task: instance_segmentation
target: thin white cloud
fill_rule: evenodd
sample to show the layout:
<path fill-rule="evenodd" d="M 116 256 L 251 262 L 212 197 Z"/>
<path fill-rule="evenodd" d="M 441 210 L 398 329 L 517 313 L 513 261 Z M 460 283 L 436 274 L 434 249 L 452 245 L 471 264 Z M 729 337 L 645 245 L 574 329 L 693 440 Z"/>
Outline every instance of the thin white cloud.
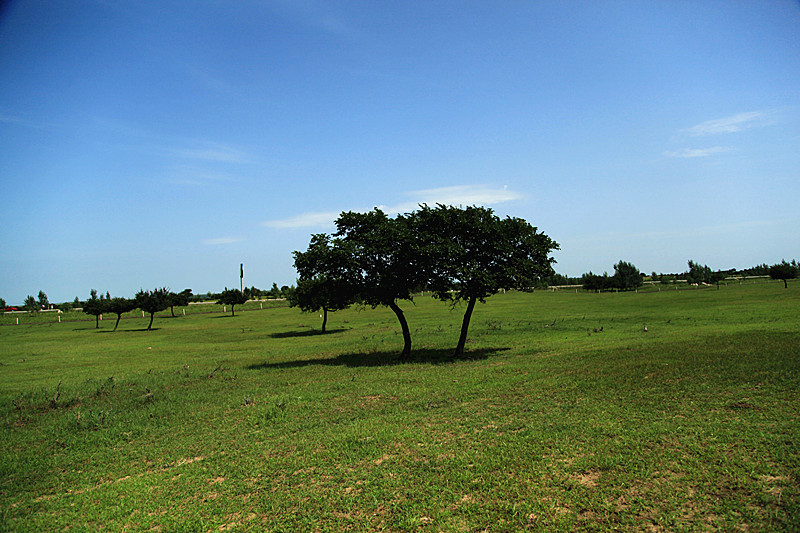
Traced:
<path fill-rule="evenodd" d="M 294 216 L 286 219 L 269 221 L 263 222 L 263 225 L 268 227 L 284 229 L 306 227 L 326 227 L 333 226 L 334 221 L 338 218 L 340 212 L 335 211 L 333 212 L 309 212 Z"/>
<path fill-rule="evenodd" d="M 414 191 L 407 194 L 415 200 L 389 206 L 381 205 L 375 206 L 388 214 L 395 214 L 413 211 L 421 204 L 435 205 L 440 204 L 453 206 L 476 205 L 489 206 L 505 202 L 522 199 L 522 195 L 505 187 L 500 188 L 483 185 L 466 185 Z M 285 219 L 263 222 L 264 226 L 275 228 L 332 227 L 341 211 L 328 211 L 326 212 L 308 212 Z M 364 212 L 373 208 L 357 210 Z"/>
<path fill-rule="evenodd" d="M 726 147 L 709 147 L 711 148 L 693 149 L 688 148 L 674 151 L 667 151 L 663 152 L 663 155 L 675 158 L 690 158 L 707 157 L 716 154 L 729 151 L 730 149 Z"/>
<path fill-rule="evenodd" d="M 173 149 L 172 152 L 176 155 L 188 159 L 227 163 L 249 163 L 253 162 L 252 158 L 244 152 L 234 147 L 223 145 L 209 145 L 207 146 L 193 148 Z"/>
<path fill-rule="evenodd" d="M 522 195 L 505 187 L 499 188 L 493 188 L 486 185 L 465 185 L 422 190 L 410 193 L 419 198 L 416 203 L 441 204 L 453 206 L 464 205 L 479 205 L 488 206 L 510 201 L 522 199 Z"/>
<path fill-rule="evenodd" d="M 213 246 L 231 244 L 244 241 L 244 239 L 239 237 L 224 237 L 222 238 L 216 238 L 206 239 L 202 241 L 204 245 L 208 245 Z"/>
<path fill-rule="evenodd" d="M 686 133 L 692 136 L 701 136 L 737 132 L 755 126 L 765 115 L 760 112 L 745 112 L 720 119 L 711 120 L 703 122 L 685 130 Z"/>

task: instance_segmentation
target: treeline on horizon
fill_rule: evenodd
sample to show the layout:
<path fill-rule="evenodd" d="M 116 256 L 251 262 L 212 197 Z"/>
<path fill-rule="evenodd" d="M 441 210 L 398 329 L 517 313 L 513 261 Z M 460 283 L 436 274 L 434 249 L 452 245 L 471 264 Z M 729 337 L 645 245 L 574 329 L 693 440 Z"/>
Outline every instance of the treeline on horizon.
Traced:
<path fill-rule="evenodd" d="M 649 281 L 664 284 L 672 284 L 680 282 L 714 284 L 729 277 L 769 276 L 777 280 L 785 279 L 771 275 L 777 273 L 790 275 L 786 279 L 794 279 L 800 276 L 800 263 L 794 259 L 789 262 L 785 261 L 774 265 L 762 264 L 743 269 L 730 269 L 713 271 L 708 267 L 689 260 L 689 270 L 679 273 L 659 273 L 653 272 L 649 275 L 639 272 L 642 282 Z M 635 287 L 620 282 L 620 276 L 610 275 L 606 272 L 602 274 L 595 274 L 590 271 L 578 277 L 572 277 L 556 273 L 544 279 L 539 288 L 566 286 L 580 286 L 588 291 L 619 290 L 627 290 Z M 37 298 L 30 295 L 17 307 L 21 310 L 34 312 L 46 309 L 56 309 L 66 312 L 76 308 L 82 308 L 89 299 L 81 300 L 77 295 L 71 302 L 51 303 L 44 291 L 40 290 Z M 291 299 L 296 289 L 295 285 L 284 285 L 280 287 L 275 282 L 270 289 L 261 289 L 255 286 L 244 287 L 243 294 L 247 300 L 264 299 Z M 189 289 L 185 289 L 189 294 L 188 302 L 201 302 L 218 301 L 224 291 L 195 294 Z M 0 312 L 5 311 L 9 306 L 4 299 L 0 298 Z M 107 292 L 98 297 L 108 300 L 112 299 L 111 295 Z"/>

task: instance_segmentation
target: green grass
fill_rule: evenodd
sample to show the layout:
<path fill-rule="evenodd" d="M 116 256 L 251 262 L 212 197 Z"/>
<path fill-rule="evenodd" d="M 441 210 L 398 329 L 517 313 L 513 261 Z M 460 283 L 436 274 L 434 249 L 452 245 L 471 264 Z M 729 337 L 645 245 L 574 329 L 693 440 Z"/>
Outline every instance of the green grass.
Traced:
<path fill-rule="evenodd" d="M 0 528 L 16 531 L 90 530 L 235 531 L 708 531 L 783 531 L 800 529 L 800 412 L 799 285 L 776 282 L 687 291 L 605 294 L 562 292 L 511 293 L 492 297 L 473 316 L 466 357 L 452 361 L 462 311 L 422 296 L 405 305 L 414 344 L 412 363 L 397 363 L 402 341 L 394 314 L 387 310 L 349 310 L 330 314 L 328 335 L 319 335 L 320 318 L 287 308 L 262 309 L 256 304 L 232 318 L 220 312 L 156 318 L 153 332 L 142 331 L 148 319 L 129 318 L 112 334 L 113 320 L 95 330 L 93 321 L 0 326 Z"/>

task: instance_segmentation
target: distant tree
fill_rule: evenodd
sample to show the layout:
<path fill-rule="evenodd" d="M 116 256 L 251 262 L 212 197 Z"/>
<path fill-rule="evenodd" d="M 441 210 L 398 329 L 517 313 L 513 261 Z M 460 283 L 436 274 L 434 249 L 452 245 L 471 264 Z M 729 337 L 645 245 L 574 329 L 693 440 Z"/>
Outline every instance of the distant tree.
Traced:
<path fill-rule="evenodd" d="M 101 316 L 106 310 L 106 301 L 97 297 L 97 290 L 92 289 L 90 293 L 90 298 L 84 303 L 82 311 L 86 314 L 95 316 L 96 320 L 96 328 L 99 328 L 99 321 Z"/>
<path fill-rule="evenodd" d="M 134 300 L 121 297 L 117 297 L 105 300 L 105 306 L 108 312 L 116 314 L 117 317 L 113 331 L 116 331 L 119 323 L 123 314 L 131 311 L 136 308 L 136 304 Z"/>
<path fill-rule="evenodd" d="M 614 267 L 615 272 L 612 278 L 612 283 L 615 288 L 622 290 L 635 290 L 643 284 L 643 277 L 639 270 L 631 263 L 620 260 Z"/>
<path fill-rule="evenodd" d="M 49 301 L 47 296 L 45 292 L 41 290 L 40 290 L 38 294 L 38 303 L 40 307 L 40 309 L 46 309 L 50 306 Z"/>
<path fill-rule="evenodd" d="M 600 276 L 591 272 L 583 274 L 581 281 L 584 290 L 595 292 L 599 292 L 610 289 L 612 285 L 611 279 L 606 272 Z"/>
<path fill-rule="evenodd" d="M 226 289 L 220 294 L 217 304 L 231 305 L 232 316 L 235 316 L 234 307 L 239 304 L 244 304 L 248 299 L 240 289 Z"/>
<path fill-rule="evenodd" d="M 474 206 L 459 208 L 439 204 L 434 208 L 424 205 L 417 211 L 408 215 L 414 244 L 407 252 L 410 268 L 420 270 L 424 276 L 423 282 L 432 290 L 435 297 L 443 301 L 466 302 L 467 307 L 463 317 L 460 335 L 454 355 L 458 356 L 464 353 L 470 321 L 476 302 L 485 303 L 486 298 L 504 289 L 526 289 L 541 284 L 543 280 L 554 274 L 550 253 L 560 247 L 557 243 L 523 219 L 507 217 L 501 220 L 490 208 Z M 417 280 L 412 273 L 407 279 Z"/>
<path fill-rule="evenodd" d="M 685 276 L 688 283 L 692 284 L 709 283 L 711 279 L 712 273 L 711 269 L 705 265 L 701 265 L 691 260 L 688 261 L 689 270 Z"/>
<path fill-rule="evenodd" d="M 0 298 L 0 313 L 4 314 L 5 313 L 5 309 L 7 306 L 7 305 L 6 301 L 2 298 Z"/>
<path fill-rule="evenodd" d="M 73 302 L 73 306 L 74 308 L 78 308 L 81 307 L 81 302 L 78 297 L 79 296 L 76 296 Z"/>
<path fill-rule="evenodd" d="M 184 307 L 188 305 L 190 300 L 192 297 L 192 289 L 186 289 L 178 293 L 170 292 L 168 296 L 168 302 L 172 317 L 175 317 L 174 307 Z"/>
<path fill-rule="evenodd" d="M 41 309 L 36 299 L 32 295 L 28 295 L 25 300 L 23 305 L 23 309 L 29 312 L 37 312 L 41 310 Z"/>
<path fill-rule="evenodd" d="M 784 259 L 782 262 L 769 267 L 768 272 L 771 279 L 778 280 L 783 280 L 785 288 L 788 288 L 787 280 L 798 278 L 798 270 L 796 264 L 787 263 Z"/>
<path fill-rule="evenodd" d="M 294 252 L 294 264 L 299 276 L 297 287 L 287 296 L 291 307 L 298 307 L 305 312 L 323 311 L 322 333 L 326 332 L 327 316 L 328 312 L 344 309 L 351 305 L 355 298 L 355 287 L 347 278 L 348 270 L 351 266 L 351 256 L 340 246 L 333 246 L 330 238 L 324 234 L 317 234 L 312 236 L 307 252 Z"/>
<path fill-rule="evenodd" d="M 73 308 L 73 303 L 71 302 L 65 302 L 58 305 L 57 308 L 63 312 L 68 312 L 72 310 Z"/>
<path fill-rule="evenodd" d="M 154 289 L 153 291 L 140 290 L 136 295 L 134 299 L 135 304 L 135 308 L 139 308 L 150 314 L 150 321 L 147 330 L 151 331 L 155 313 L 167 309 L 169 306 L 168 296 L 170 292 L 167 287 Z"/>

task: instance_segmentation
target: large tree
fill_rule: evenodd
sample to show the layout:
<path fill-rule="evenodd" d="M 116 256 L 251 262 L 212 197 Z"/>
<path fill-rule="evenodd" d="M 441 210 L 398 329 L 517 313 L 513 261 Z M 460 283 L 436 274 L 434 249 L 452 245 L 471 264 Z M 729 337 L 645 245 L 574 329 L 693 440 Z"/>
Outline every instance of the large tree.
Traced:
<path fill-rule="evenodd" d="M 150 321 L 147 328 L 148 331 L 152 329 L 155 313 L 165 310 L 169 307 L 169 296 L 170 292 L 168 288 L 165 287 L 161 288 L 157 288 L 151 291 L 141 289 L 134 297 L 135 307 L 141 309 L 150 314 Z"/>
<path fill-rule="evenodd" d="M 217 304 L 231 305 L 232 316 L 235 316 L 234 307 L 239 304 L 244 304 L 248 299 L 246 295 L 239 289 L 226 289 L 220 294 Z"/>
<path fill-rule="evenodd" d="M 293 290 L 287 291 L 289 302 L 292 307 L 298 307 L 305 312 L 323 311 L 322 333 L 326 333 L 327 317 L 328 312 L 347 308 L 354 302 L 355 296 L 354 285 L 347 280 L 347 273 L 351 258 L 342 246 L 334 247 L 326 234 L 317 234 L 312 236 L 307 252 L 294 252 L 294 264 L 299 276 L 297 287 Z"/>
<path fill-rule="evenodd" d="M 117 317 L 113 331 L 116 331 L 119 323 L 123 314 L 131 311 L 136 308 L 136 304 L 134 300 L 122 297 L 115 297 L 104 301 L 108 312 L 116 314 Z"/>
<path fill-rule="evenodd" d="M 422 266 L 422 242 L 415 238 L 408 217 L 400 215 L 391 220 L 380 208 L 367 213 L 345 212 L 336 221 L 337 230 L 332 241 L 332 246 L 350 258 L 345 271 L 339 279 L 356 300 L 371 307 L 386 306 L 394 312 L 400 324 L 404 342 L 400 357 L 403 361 L 410 357 L 411 347 L 411 337 L 408 323 L 398 302 L 404 300 L 412 300 L 412 292 L 425 283 L 425 272 Z"/>
<path fill-rule="evenodd" d="M 467 305 L 455 354 L 457 356 L 464 353 L 470 320 L 476 303 L 484 303 L 487 297 L 504 289 L 521 289 L 534 287 L 553 273 L 551 252 L 560 246 L 523 219 L 507 217 L 501 220 L 490 208 L 473 206 L 465 208 L 437 205 L 434 209 L 424 204 L 418 211 L 410 215 L 416 245 L 409 250 L 412 255 L 417 254 L 412 268 L 419 268 L 424 272 L 427 285 L 438 299 L 445 301 L 466 301 Z"/>
<path fill-rule="evenodd" d="M 784 259 L 781 263 L 770 266 L 768 272 L 771 279 L 780 280 L 784 281 L 785 288 L 788 288 L 787 280 L 797 278 L 798 274 L 798 269 L 796 264 L 789 264 Z"/>

